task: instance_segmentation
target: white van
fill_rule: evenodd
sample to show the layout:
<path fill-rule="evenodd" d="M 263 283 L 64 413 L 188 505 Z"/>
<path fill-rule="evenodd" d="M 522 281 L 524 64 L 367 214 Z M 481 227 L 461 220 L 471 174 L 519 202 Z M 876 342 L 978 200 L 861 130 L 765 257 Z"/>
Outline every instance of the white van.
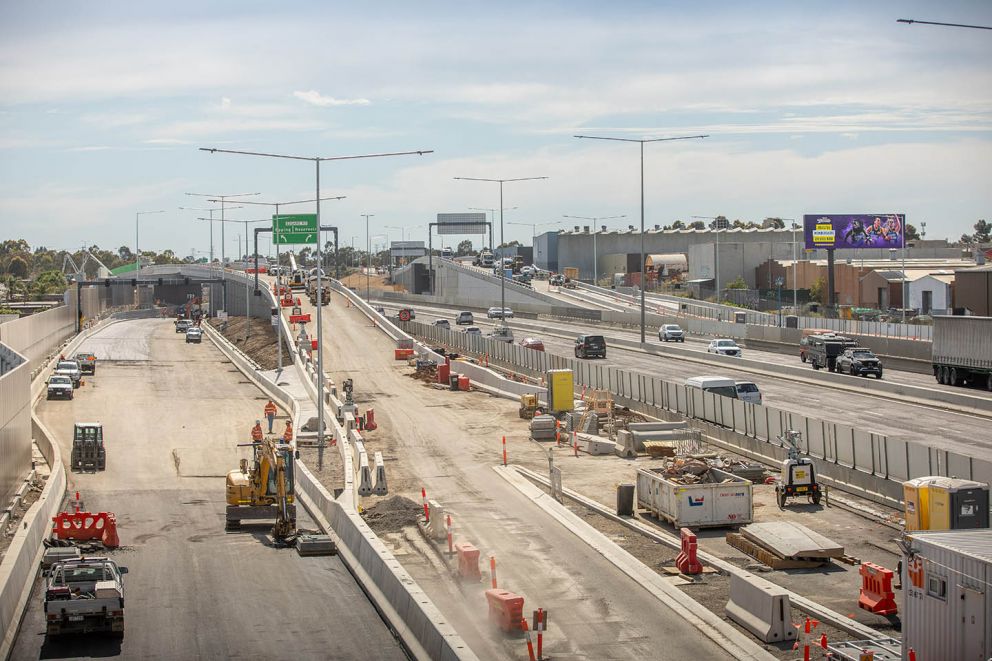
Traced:
<path fill-rule="evenodd" d="M 749 403 L 761 404 L 761 394 L 756 384 L 749 382 L 738 382 L 726 377 L 714 376 L 700 376 L 686 379 L 686 385 L 726 397 L 736 398 Z"/>

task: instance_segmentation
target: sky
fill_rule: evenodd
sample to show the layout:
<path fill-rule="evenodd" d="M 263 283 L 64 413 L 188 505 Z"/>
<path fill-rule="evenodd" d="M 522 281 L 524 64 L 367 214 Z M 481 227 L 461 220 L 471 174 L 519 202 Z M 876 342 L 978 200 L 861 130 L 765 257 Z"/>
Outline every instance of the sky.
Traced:
<path fill-rule="evenodd" d="M 327 157 L 432 149 L 431 154 L 327 162 L 321 166 L 321 196 L 346 196 L 321 205 L 322 223 L 339 227 L 342 245 L 365 245 L 367 213 L 373 244 L 400 239 L 427 240 L 427 224 L 444 212 L 500 208 L 498 184 L 453 179 L 549 177 L 503 185 L 504 237 L 529 243 L 532 233 L 592 223 L 562 216 L 625 217 L 599 222 L 618 229 L 641 223 L 639 145 L 574 138 L 578 134 L 631 138 L 710 137 L 648 144 L 644 150 L 645 224 L 650 227 L 697 215 L 747 220 L 829 213 L 905 213 L 909 224 L 926 223 L 927 238 L 957 238 L 981 218 L 992 218 L 992 31 L 896 23 L 901 18 L 992 26 L 992 2 L 980 1 L 914 2 L 457 2 L 69 2 L 0 2 L 0 236 L 54 248 L 134 246 L 136 211 L 165 211 L 140 217 L 141 248 L 185 254 L 209 250 L 209 224 L 196 219 L 210 202 L 185 193 L 258 193 L 253 202 L 313 199 L 316 168 L 309 162 L 203 152 L 201 147 Z M 270 208 L 255 206 L 225 211 L 225 217 L 249 221 L 270 217 Z M 225 253 L 233 257 L 243 225 L 227 225 Z M 305 213 L 314 205 L 298 205 L 281 211 Z"/>

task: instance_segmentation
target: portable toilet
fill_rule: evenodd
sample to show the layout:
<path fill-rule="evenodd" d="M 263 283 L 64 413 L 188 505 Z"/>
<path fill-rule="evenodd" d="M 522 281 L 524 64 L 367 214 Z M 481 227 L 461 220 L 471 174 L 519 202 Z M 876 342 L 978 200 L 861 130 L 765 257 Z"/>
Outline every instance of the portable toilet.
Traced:
<path fill-rule="evenodd" d="M 989 488 L 987 484 L 974 481 L 954 478 L 939 478 L 929 485 L 930 530 L 951 530 L 989 528 Z"/>
<path fill-rule="evenodd" d="M 905 531 L 930 530 L 929 487 L 932 482 L 941 478 L 934 476 L 924 476 L 903 482 L 904 498 Z"/>

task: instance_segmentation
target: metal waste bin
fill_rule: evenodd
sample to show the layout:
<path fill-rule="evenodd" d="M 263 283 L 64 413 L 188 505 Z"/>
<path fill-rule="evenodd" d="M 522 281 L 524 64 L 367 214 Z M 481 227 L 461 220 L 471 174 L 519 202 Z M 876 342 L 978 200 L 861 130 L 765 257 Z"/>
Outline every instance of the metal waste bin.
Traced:
<path fill-rule="evenodd" d="M 634 506 L 635 484 L 621 484 L 617 486 L 617 497 L 616 512 L 618 516 L 634 516 Z"/>

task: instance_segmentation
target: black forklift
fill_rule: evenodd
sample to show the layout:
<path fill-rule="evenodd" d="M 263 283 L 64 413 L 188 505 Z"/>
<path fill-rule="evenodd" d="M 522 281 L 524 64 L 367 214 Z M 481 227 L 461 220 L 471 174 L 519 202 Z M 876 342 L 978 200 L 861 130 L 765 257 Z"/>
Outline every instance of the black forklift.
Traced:
<path fill-rule="evenodd" d="M 104 443 L 102 422 L 77 422 L 74 426 L 73 438 L 70 461 L 70 471 L 103 471 L 106 467 L 106 453 Z"/>

